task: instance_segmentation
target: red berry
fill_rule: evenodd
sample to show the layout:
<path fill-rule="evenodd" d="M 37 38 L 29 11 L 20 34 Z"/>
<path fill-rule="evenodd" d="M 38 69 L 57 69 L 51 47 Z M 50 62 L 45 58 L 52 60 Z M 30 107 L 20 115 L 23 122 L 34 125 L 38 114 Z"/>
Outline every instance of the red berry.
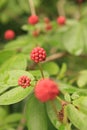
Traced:
<path fill-rule="evenodd" d="M 66 22 L 66 18 L 63 16 L 59 16 L 57 19 L 57 23 L 60 25 L 64 25 Z"/>
<path fill-rule="evenodd" d="M 40 32 L 39 30 L 34 30 L 32 34 L 35 38 L 36 37 L 39 36 Z"/>
<path fill-rule="evenodd" d="M 39 21 L 39 20 L 38 16 L 34 15 L 33 15 L 28 18 L 28 22 L 29 24 L 34 25 L 38 23 Z"/>
<path fill-rule="evenodd" d="M 47 31 L 51 30 L 52 29 L 52 25 L 51 24 L 47 24 L 45 28 Z"/>
<path fill-rule="evenodd" d="M 42 102 L 44 102 L 55 99 L 56 97 L 59 93 L 59 89 L 57 85 L 53 80 L 45 78 L 46 79 L 42 79 L 38 81 L 35 87 L 34 93 L 35 93 L 36 98 Z"/>
<path fill-rule="evenodd" d="M 50 19 L 47 17 L 45 17 L 44 20 L 45 23 L 48 24 L 50 23 Z"/>
<path fill-rule="evenodd" d="M 6 32 L 5 30 L 4 37 L 6 40 L 10 40 L 14 39 L 15 35 L 15 32 L 12 30 L 7 30 Z"/>
<path fill-rule="evenodd" d="M 39 47 L 37 47 L 33 49 L 31 53 L 31 59 L 37 63 L 38 63 L 45 60 L 46 58 L 46 52 L 43 48 Z"/>
<path fill-rule="evenodd" d="M 26 87 L 30 86 L 31 79 L 30 79 L 26 76 L 21 76 L 18 80 L 18 85 L 24 88 L 26 88 Z"/>

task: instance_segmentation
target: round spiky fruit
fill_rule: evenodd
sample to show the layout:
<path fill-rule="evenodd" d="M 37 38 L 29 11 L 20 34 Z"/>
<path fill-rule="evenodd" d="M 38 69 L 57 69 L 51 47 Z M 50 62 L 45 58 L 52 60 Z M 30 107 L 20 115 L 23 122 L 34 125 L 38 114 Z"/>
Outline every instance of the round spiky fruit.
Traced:
<path fill-rule="evenodd" d="M 57 85 L 54 81 L 50 79 L 45 78 L 40 80 L 39 80 L 36 85 L 35 88 L 34 92 L 37 99 L 41 101 L 42 102 L 47 102 L 47 101 L 55 99 L 58 94 L 59 96 L 59 89 Z"/>
<path fill-rule="evenodd" d="M 4 34 L 4 38 L 7 40 L 11 40 L 14 39 L 15 35 L 15 32 L 14 31 L 9 29 L 10 30 L 6 30 Z"/>
<path fill-rule="evenodd" d="M 43 48 L 39 47 L 37 47 L 33 49 L 31 53 L 31 58 L 34 62 L 38 63 L 45 60 L 46 58 L 46 52 Z"/>
<path fill-rule="evenodd" d="M 39 17 L 36 15 L 31 15 L 28 19 L 28 23 L 32 25 L 34 25 L 38 23 L 39 21 Z"/>
<path fill-rule="evenodd" d="M 60 25 L 64 25 L 66 22 L 66 18 L 63 16 L 59 16 L 57 19 L 57 23 Z"/>
<path fill-rule="evenodd" d="M 18 85 L 24 88 L 31 86 L 30 85 L 31 79 L 27 77 L 29 76 L 24 76 L 26 75 L 22 76 L 18 79 Z"/>

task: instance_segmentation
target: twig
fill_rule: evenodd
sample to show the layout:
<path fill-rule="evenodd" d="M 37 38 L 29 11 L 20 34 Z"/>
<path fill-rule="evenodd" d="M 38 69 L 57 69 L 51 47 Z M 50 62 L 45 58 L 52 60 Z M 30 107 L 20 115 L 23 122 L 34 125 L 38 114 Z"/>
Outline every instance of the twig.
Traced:
<path fill-rule="evenodd" d="M 33 15 L 37 15 L 36 14 L 35 8 L 33 0 L 28 0 L 29 2 L 30 7 L 31 11 L 32 16 Z"/>
<path fill-rule="evenodd" d="M 58 59 L 62 57 L 67 55 L 67 53 L 65 52 L 59 52 L 61 53 L 56 53 L 52 55 L 47 57 L 47 58 L 44 62 L 52 61 L 53 60 Z"/>

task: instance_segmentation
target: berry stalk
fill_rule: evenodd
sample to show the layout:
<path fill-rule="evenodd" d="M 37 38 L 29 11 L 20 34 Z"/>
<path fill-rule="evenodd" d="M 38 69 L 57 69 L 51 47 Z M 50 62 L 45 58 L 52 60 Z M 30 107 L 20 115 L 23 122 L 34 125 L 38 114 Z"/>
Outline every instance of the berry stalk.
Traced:
<path fill-rule="evenodd" d="M 36 15 L 35 7 L 34 4 L 33 0 L 28 0 L 29 2 L 31 13 L 32 15 Z"/>
<path fill-rule="evenodd" d="M 42 67 L 40 63 L 38 63 L 39 68 L 43 79 L 44 79 L 44 76 Z"/>

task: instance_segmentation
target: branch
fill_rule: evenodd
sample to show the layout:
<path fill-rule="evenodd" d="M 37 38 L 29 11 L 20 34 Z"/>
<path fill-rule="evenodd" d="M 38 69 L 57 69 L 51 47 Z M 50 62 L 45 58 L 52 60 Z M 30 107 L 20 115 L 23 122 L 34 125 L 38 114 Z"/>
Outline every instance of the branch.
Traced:
<path fill-rule="evenodd" d="M 53 60 L 58 59 L 62 57 L 67 55 L 67 53 L 65 52 L 59 52 L 61 53 L 56 53 L 52 55 L 47 57 L 47 58 L 44 62 L 52 61 Z"/>

